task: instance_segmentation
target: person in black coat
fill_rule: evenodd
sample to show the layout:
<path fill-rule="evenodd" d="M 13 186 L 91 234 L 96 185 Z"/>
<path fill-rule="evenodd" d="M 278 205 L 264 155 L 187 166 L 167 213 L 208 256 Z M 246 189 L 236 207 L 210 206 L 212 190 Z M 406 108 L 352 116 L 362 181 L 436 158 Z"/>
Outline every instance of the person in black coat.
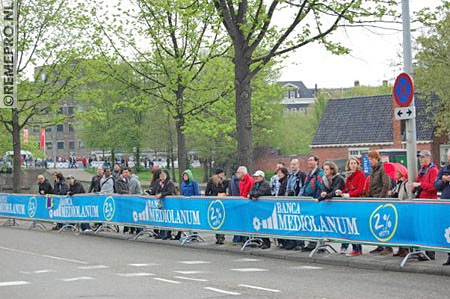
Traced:
<path fill-rule="evenodd" d="M 75 180 L 74 176 L 69 176 L 66 178 L 69 185 L 69 189 L 67 193 L 67 195 L 71 196 L 77 194 L 81 194 L 86 193 L 86 192 L 82 184 L 76 180 Z"/>
<path fill-rule="evenodd" d="M 345 180 L 338 172 L 338 167 L 334 162 L 328 161 L 324 163 L 323 168 L 324 172 L 323 181 L 324 188 L 319 197 L 318 201 L 340 196 L 336 194 L 337 190 L 341 191 L 345 189 Z"/>
<path fill-rule="evenodd" d="M 54 192 L 55 195 L 66 195 L 69 190 L 69 188 L 66 182 L 65 181 L 63 174 L 59 172 L 55 175 Z"/>
<path fill-rule="evenodd" d="M 167 196 L 174 195 L 176 194 L 175 190 L 175 186 L 173 182 L 172 182 L 170 178 L 169 171 L 165 169 L 161 172 L 160 177 L 160 178 L 157 182 L 155 191 L 155 198 L 160 199 L 160 206 L 159 206 L 162 210 L 163 206 L 162 203 L 162 199 Z M 171 239 L 172 237 L 172 231 L 170 231 L 160 230 L 160 235 L 163 240 Z"/>
<path fill-rule="evenodd" d="M 277 175 L 279 183 L 279 187 L 277 191 L 274 195 L 275 196 L 286 196 L 287 188 L 287 184 L 289 172 L 287 168 L 285 167 L 280 167 L 277 172 Z"/>
<path fill-rule="evenodd" d="M 71 175 L 66 178 L 69 184 L 69 189 L 67 193 L 67 195 L 71 196 L 77 194 L 81 194 L 86 193 L 86 192 L 82 184 L 76 180 L 75 180 L 74 176 Z M 84 231 L 90 231 L 90 228 L 89 223 L 81 223 L 80 226 L 81 230 Z"/>
<path fill-rule="evenodd" d="M 205 196 L 226 196 L 229 183 L 229 180 L 226 179 L 225 176 L 224 170 L 221 168 L 217 168 L 215 172 L 216 174 L 212 176 L 210 180 L 207 184 L 205 191 Z M 216 244 L 221 245 L 223 245 L 225 240 L 225 235 L 223 234 L 216 234 Z"/>
<path fill-rule="evenodd" d="M 38 192 L 40 195 L 53 194 L 53 188 L 52 186 L 46 178 L 42 175 L 38 175 L 37 180 L 38 178 Z"/>
<path fill-rule="evenodd" d="M 255 200 L 263 196 L 270 196 L 272 195 L 270 185 L 265 179 L 265 175 L 263 171 L 259 170 L 254 173 L 253 177 L 255 178 L 255 183 L 250 191 L 248 195 L 250 199 Z M 261 238 L 261 239 L 263 243 L 260 248 L 263 249 L 267 249 L 271 246 L 269 238 Z"/>

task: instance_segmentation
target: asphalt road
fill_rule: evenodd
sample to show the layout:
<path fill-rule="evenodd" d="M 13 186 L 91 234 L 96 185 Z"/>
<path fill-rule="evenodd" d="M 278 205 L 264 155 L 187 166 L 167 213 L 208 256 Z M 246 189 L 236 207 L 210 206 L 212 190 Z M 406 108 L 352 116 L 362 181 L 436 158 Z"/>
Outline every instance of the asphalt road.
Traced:
<path fill-rule="evenodd" d="M 153 244 L 141 241 L 132 241 L 88 235 L 75 235 L 71 233 L 32 231 L 0 226 L 0 298 L 217 298 L 229 298 L 233 297 L 252 298 L 447 298 L 450 293 L 449 277 L 421 274 L 389 272 L 320 265 L 303 264 L 298 262 L 191 248 Z"/>

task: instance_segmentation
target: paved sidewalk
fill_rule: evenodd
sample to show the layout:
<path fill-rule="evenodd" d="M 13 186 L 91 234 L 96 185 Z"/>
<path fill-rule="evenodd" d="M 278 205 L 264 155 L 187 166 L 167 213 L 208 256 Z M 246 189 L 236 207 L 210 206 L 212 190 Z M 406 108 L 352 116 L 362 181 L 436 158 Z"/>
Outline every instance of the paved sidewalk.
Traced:
<path fill-rule="evenodd" d="M 272 258 L 290 260 L 294 263 L 297 262 L 324 265 L 342 266 L 361 269 L 374 270 L 403 272 L 450 276 L 450 266 L 442 266 L 442 263 L 447 259 L 447 254 L 442 252 L 436 252 L 436 260 L 432 261 L 421 262 L 414 258 L 409 260 L 404 267 L 400 267 L 401 258 L 391 256 L 381 256 L 368 253 L 375 246 L 363 245 L 363 255 L 354 257 L 348 257 L 342 254 L 336 253 L 331 254 L 327 253 L 318 254 L 310 258 L 308 252 L 278 249 L 273 243 L 271 248 L 264 250 L 257 248 L 246 248 L 242 251 L 240 246 L 232 245 L 232 235 L 226 235 L 226 240 L 224 245 L 215 245 L 215 235 L 211 233 L 200 233 L 206 242 L 192 242 L 181 245 L 181 241 L 153 239 L 148 236 L 142 236 L 136 241 L 132 238 L 135 236 L 121 233 L 103 232 L 98 233 L 92 232 L 77 233 L 71 232 L 62 232 L 65 234 L 70 233 L 80 235 L 80 237 L 100 237 L 121 239 L 125 241 L 134 242 L 143 242 L 147 243 L 151 246 L 183 246 L 200 250 L 228 252 L 256 257 L 260 256 Z M 32 221 L 19 220 L 15 222 L 20 225 L 13 227 L 19 229 L 29 229 Z M 48 233 L 59 233 L 52 230 L 53 223 L 45 223 L 44 225 Z M 331 244 L 339 253 L 340 244 L 336 243 Z M 348 252 L 352 249 L 350 245 Z"/>

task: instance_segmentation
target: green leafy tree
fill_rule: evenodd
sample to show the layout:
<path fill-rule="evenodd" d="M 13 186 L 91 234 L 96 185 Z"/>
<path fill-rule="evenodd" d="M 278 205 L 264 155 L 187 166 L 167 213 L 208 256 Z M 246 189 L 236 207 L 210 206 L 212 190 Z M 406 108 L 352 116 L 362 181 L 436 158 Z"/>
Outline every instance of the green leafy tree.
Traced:
<path fill-rule="evenodd" d="M 390 9 L 397 1 L 362 1 L 358 0 L 336 1 L 313 1 L 305 0 L 299 1 L 229 0 L 213 0 L 215 7 L 232 42 L 234 53 L 233 59 L 234 69 L 235 105 L 239 164 L 252 166 L 252 125 L 251 108 L 252 94 L 251 81 L 269 62 L 275 59 L 281 59 L 288 53 L 314 42 L 320 42 L 330 51 L 336 54 L 343 54 L 348 53 L 348 49 L 331 40 L 332 33 L 338 29 L 340 25 L 360 26 L 367 20 L 374 21 L 395 13 Z M 275 23 L 276 15 L 282 15 L 286 25 L 282 25 Z"/>
<path fill-rule="evenodd" d="M 418 51 L 416 57 L 416 63 L 414 71 L 414 77 L 418 91 L 426 95 L 429 100 L 428 105 L 429 111 L 434 113 L 434 120 L 437 127 L 436 133 L 441 134 L 448 134 L 450 131 L 450 1 L 443 1 L 442 5 L 438 7 L 435 12 L 426 10 L 421 13 L 422 21 L 426 26 L 427 32 L 417 40 Z M 438 96 L 438 101 L 433 95 Z"/>
<path fill-rule="evenodd" d="M 73 1 L 65 0 L 17 0 L 18 12 L 18 44 L 17 48 L 18 54 L 18 60 L 16 65 L 18 80 L 18 108 L 0 111 L 0 121 L 12 137 L 12 148 L 14 152 L 13 166 L 14 170 L 13 183 L 13 192 L 19 192 L 21 177 L 21 168 L 20 151 L 22 147 L 20 136 L 21 130 L 27 126 L 31 127 L 61 122 L 60 116 L 50 117 L 56 114 L 58 103 L 69 96 L 74 84 L 74 79 L 78 70 L 75 61 L 78 56 L 83 54 L 83 44 L 84 38 L 82 28 L 85 24 L 85 8 L 83 4 L 74 5 Z M 31 73 L 36 67 L 34 78 L 28 78 L 27 74 Z"/>
<path fill-rule="evenodd" d="M 227 51 L 227 44 L 223 41 L 222 34 L 214 9 L 209 1 L 195 1 L 175 0 L 165 1 L 135 0 L 136 10 L 131 9 L 115 8 L 120 11 L 111 23 L 103 22 L 99 28 L 103 35 L 107 37 L 119 58 L 124 61 L 138 74 L 151 84 L 152 88 L 140 88 L 146 93 L 165 105 L 168 113 L 175 123 L 178 163 L 181 174 L 184 170 L 186 163 L 186 141 L 184 132 L 188 119 L 200 113 L 204 109 L 222 98 L 231 88 L 211 77 L 201 76 L 205 65 Z M 198 95 L 215 89 L 215 96 L 208 98 Z M 125 52 L 132 53 L 125 56 Z M 136 40 L 137 35 L 141 41 Z"/>

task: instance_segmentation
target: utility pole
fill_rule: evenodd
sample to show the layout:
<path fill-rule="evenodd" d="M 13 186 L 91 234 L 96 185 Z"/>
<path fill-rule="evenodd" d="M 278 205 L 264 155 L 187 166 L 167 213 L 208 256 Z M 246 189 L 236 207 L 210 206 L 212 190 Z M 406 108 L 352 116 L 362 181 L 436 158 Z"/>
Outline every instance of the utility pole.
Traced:
<path fill-rule="evenodd" d="M 416 128 L 416 121 L 415 117 L 406 120 L 406 136 L 407 156 L 408 174 L 409 180 L 414 181 L 417 175 L 417 151 Z M 402 0 L 402 12 L 403 34 L 403 54 L 404 72 L 407 73 L 413 78 L 412 58 L 411 41 L 410 19 L 409 4 L 409 0 Z M 414 96 L 410 106 L 415 108 L 415 102 Z"/>

